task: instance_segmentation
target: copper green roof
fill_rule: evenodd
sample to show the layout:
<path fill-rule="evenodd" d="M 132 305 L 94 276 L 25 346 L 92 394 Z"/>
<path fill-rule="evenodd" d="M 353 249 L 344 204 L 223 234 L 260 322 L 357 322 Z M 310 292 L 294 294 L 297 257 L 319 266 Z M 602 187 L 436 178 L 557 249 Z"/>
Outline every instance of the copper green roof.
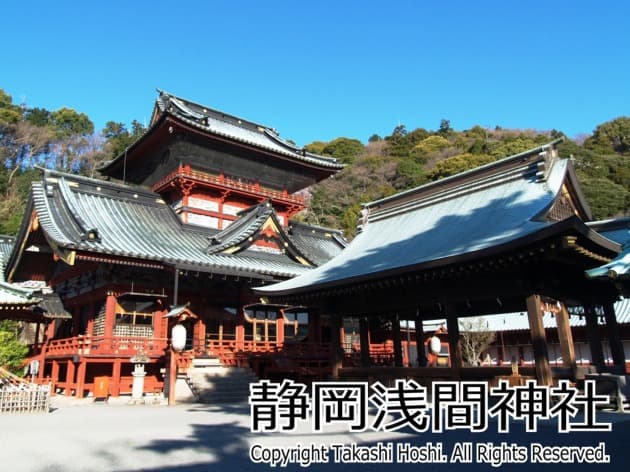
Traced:
<path fill-rule="evenodd" d="M 548 144 L 464 173 L 380 200 L 365 205 L 357 236 L 340 255 L 314 270 L 288 281 L 257 289 L 260 294 L 286 296 L 369 281 L 400 273 L 443 266 L 457 261 L 462 262 L 507 248 L 526 240 L 532 241 L 558 231 L 575 231 L 605 247 L 608 254 L 615 254 L 620 247 L 592 231 L 575 215 L 557 223 L 547 217 L 568 181 L 580 200 L 579 188 L 569 159 L 560 159 L 555 148 L 556 141 Z M 589 216 L 588 207 L 582 203 L 580 213 Z"/>
<path fill-rule="evenodd" d="M 185 268 L 199 271 L 264 278 L 289 278 L 311 270 L 288 252 L 265 254 L 249 249 L 244 245 L 230 255 L 214 250 L 213 238 L 227 237 L 225 242 L 233 245 L 257 230 L 258 219 L 245 214 L 242 221 L 235 221 L 233 230 L 228 229 L 222 233 L 211 229 L 182 223 L 171 207 L 156 193 L 137 187 L 56 172 L 47 171 L 42 181 L 33 183 L 27 216 L 34 210 L 44 235 L 58 255 L 70 262 L 73 254 L 114 256 L 144 263 Z M 13 252 L 9 261 L 9 271 L 18 264 L 23 252 L 18 249 Z M 27 237 L 28 221 L 24 220 L 19 239 Z"/>

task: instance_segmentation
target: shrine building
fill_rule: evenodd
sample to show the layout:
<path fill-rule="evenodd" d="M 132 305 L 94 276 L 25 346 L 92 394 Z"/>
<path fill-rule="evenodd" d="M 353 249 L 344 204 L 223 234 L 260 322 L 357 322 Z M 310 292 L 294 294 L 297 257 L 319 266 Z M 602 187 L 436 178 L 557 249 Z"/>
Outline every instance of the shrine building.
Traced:
<path fill-rule="evenodd" d="M 308 272 L 338 254 L 347 244 L 340 232 L 295 221 L 291 218 L 306 207 L 305 189 L 343 169 L 336 159 L 313 154 L 282 139 L 274 129 L 159 91 L 148 130 L 124 152 L 100 168 L 101 178 L 97 179 L 46 170 L 41 180 L 33 183 L 23 222 L 5 257 L 4 273 L 10 284 L 0 290 L 19 291 L 21 317 L 35 326 L 30 359 L 39 361 L 38 382 L 52 382 L 56 391 L 81 397 L 94 391 L 95 379 L 106 379 L 109 396 L 132 391 L 132 359 L 142 358 L 146 374 L 144 392 L 161 392 L 173 362 L 183 370 L 197 358 L 218 360 L 224 365 L 248 365 L 248 355 L 276 351 L 280 346 L 303 340 L 310 320 L 306 309 L 262 305 L 251 288 L 284 280 Z M 171 355 L 171 329 L 176 323 L 186 327 L 185 347 L 175 360 Z M 57 297 L 57 310 L 31 310 L 50 296 Z"/>
<path fill-rule="evenodd" d="M 582 194 L 570 158 L 558 155 L 558 141 L 364 205 L 356 237 L 340 255 L 320 267 L 283 282 L 255 290 L 277 303 L 305 305 L 330 318 L 334 376 L 352 378 L 386 375 L 380 367 L 374 367 L 370 351 L 371 327 L 375 319 L 390 319 L 394 366 L 388 375 L 421 378 L 437 375 L 455 378 L 478 378 L 503 374 L 502 370 L 481 371 L 464 368 L 459 347 L 459 318 L 500 313 L 526 312 L 534 363 L 528 373 L 546 386 L 559 376 L 573 378 L 577 376 L 575 346 L 568 314 L 578 309 L 584 318 L 593 365 L 601 372 L 605 366 L 601 335 L 607 336 L 615 370 L 625 373 L 626 361 L 614 308 L 619 296 L 627 293 L 628 255 L 621 248 L 630 238 L 626 219 L 619 224 L 591 223 L 591 213 Z M 451 372 L 438 372 L 425 368 L 424 350 L 419 349 L 417 362 L 404 362 L 404 338 L 401 334 L 401 322 L 414 321 L 416 326 L 436 318 L 445 318 Z M 347 319 L 358 320 L 360 342 L 360 368 L 344 364 L 344 352 L 338 348 Z M 553 313 L 562 361 L 562 368 L 551 370 L 543 313 Z M 422 330 L 417 330 L 418 340 L 405 339 L 423 345 Z"/>

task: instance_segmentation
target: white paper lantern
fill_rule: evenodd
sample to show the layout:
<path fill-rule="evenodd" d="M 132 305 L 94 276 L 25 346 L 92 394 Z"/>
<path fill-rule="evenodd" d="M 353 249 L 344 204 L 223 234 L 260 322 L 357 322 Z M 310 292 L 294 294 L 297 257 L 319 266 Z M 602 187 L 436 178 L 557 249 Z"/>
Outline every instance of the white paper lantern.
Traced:
<path fill-rule="evenodd" d="M 173 327 L 172 332 L 172 347 L 175 351 L 179 352 L 185 349 L 186 343 L 186 338 L 187 334 L 185 326 L 181 324 L 178 324 Z"/>
<path fill-rule="evenodd" d="M 434 354 L 438 354 L 441 350 L 441 341 L 439 337 L 435 336 L 434 336 L 430 338 L 429 344 L 429 348 L 430 352 Z"/>

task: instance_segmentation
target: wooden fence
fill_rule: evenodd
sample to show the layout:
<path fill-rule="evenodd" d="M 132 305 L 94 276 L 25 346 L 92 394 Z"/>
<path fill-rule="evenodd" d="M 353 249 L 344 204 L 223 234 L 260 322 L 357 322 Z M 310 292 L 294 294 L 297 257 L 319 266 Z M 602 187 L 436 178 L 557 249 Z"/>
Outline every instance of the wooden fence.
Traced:
<path fill-rule="evenodd" d="M 18 413 L 49 412 L 51 388 L 50 385 L 44 385 L 32 384 L 0 367 L 0 413 Z"/>

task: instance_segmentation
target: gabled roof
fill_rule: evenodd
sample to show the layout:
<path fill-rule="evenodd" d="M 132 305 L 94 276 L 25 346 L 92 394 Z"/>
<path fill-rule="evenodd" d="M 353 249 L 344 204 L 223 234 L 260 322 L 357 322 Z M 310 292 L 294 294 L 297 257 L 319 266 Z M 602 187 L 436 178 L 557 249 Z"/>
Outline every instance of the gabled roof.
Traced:
<path fill-rule="evenodd" d="M 166 117 L 170 117 L 204 133 L 224 138 L 283 156 L 292 160 L 316 167 L 333 171 L 341 170 L 344 166 L 338 159 L 319 155 L 308 152 L 281 138 L 277 131 L 273 128 L 240 118 L 176 96 L 158 89 L 159 95 L 156 101 L 150 126 L 145 135 L 130 147 L 131 149 L 146 136 L 152 132 Z M 126 157 L 125 152 L 103 166 L 100 170 L 106 173 L 120 161 Z"/>
<path fill-rule="evenodd" d="M 385 198 L 365 205 L 357 236 L 340 255 L 315 270 L 297 278 L 257 290 L 261 293 L 273 295 L 289 295 L 373 280 L 387 276 L 471 260 L 476 257 L 489 255 L 514 245 L 548 236 L 560 231 L 578 231 L 583 237 L 595 240 L 597 245 L 604 245 L 612 255 L 619 250 L 619 246 L 589 230 L 576 213 L 588 215 L 588 208 L 580 203 L 579 198 L 573 197 L 570 215 L 560 222 L 551 221 L 549 214 L 563 191 L 579 196 L 579 191 L 573 191 L 570 187 L 577 186 L 569 159 L 558 158 L 554 142 L 458 175 Z"/>
<path fill-rule="evenodd" d="M 37 226 L 57 256 L 72 265 L 77 259 L 98 260 L 100 255 L 107 256 L 114 262 L 135 264 L 152 263 L 157 267 L 168 266 L 225 274 L 264 278 L 286 278 L 298 275 L 310 269 L 289 253 L 275 254 L 262 254 L 245 248 L 236 254 L 228 254 L 214 250 L 214 245 L 208 242 L 213 238 L 223 239 L 223 244 L 232 245 L 256 231 L 260 224 L 259 210 L 244 215 L 224 232 L 183 224 L 173 210 L 158 194 L 135 187 L 51 171 L 46 171 L 43 181 L 33 183 L 26 217 L 19 234 L 16 246 L 8 262 L 9 273 L 13 273 L 29 246 L 26 242 L 34 226 L 31 222 L 31 212 L 36 216 Z M 265 212 L 272 211 L 265 207 Z"/>
<path fill-rule="evenodd" d="M 296 224 L 302 229 L 296 233 L 293 229 L 288 234 L 280 222 L 274 209 L 270 202 L 265 202 L 238 213 L 240 217 L 226 229 L 210 237 L 210 243 L 207 249 L 208 254 L 235 254 L 247 249 L 256 250 L 255 242 L 260 239 L 275 239 L 279 248 L 301 263 L 308 266 L 315 266 L 327 261 L 339 253 L 346 246 L 341 237 L 331 240 L 330 235 L 337 232 L 303 224 Z M 307 240 L 302 233 L 307 234 L 310 228 L 312 233 Z M 328 252 L 322 254 L 322 247 Z"/>

